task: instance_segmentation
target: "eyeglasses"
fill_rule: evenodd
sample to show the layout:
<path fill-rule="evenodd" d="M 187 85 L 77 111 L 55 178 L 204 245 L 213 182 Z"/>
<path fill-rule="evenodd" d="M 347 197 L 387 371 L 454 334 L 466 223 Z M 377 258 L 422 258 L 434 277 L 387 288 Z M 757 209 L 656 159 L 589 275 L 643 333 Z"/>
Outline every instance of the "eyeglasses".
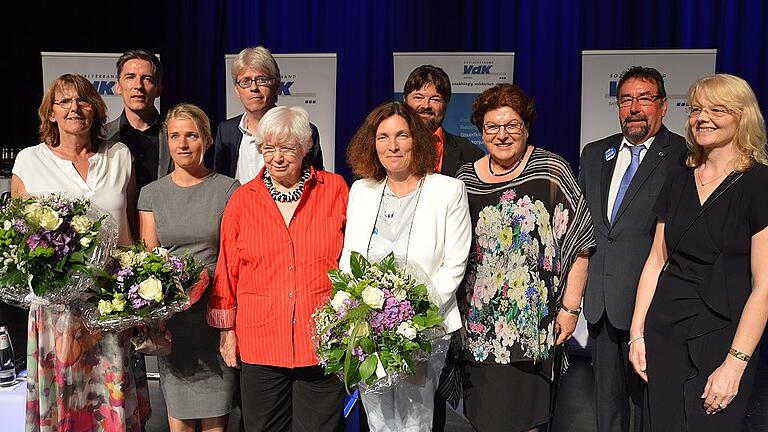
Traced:
<path fill-rule="evenodd" d="M 262 76 L 258 76 L 253 78 L 247 77 L 241 79 L 236 82 L 238 86 L 244 89 L 250 88 L 254 82 L 258 86 L 268 86 L 275 81 L 275 77 Z"/>
<path fill-rule="evenodd" d="M 78 98 L 66 98 L 61 100 L 52 102 L 64 109 L 70 109 L 74 101 L 79 108 L 88 108 L 92 106 L 92 102 L 90 100 Z"/>
<path fill-rule="evenodd" d="M 729 109 L 721 106 L 707 107 L 703 107 L 695 105 L 692 105 L 685 107 L 689 117 L 696 117 L 701 116 L 702 112 L 707 111 L 710 117 L 719 118 L 723 117 L 732 113 Z"/>
<path fill-rule="evenodd" d="M 261 152 L 265 159 L 269 158 L 270 159 L 274 157 L 278 151 L 285 157 L 292 158 L 298 156 L 298 148 L 292 147 L 276 147 L 265 145 L 261 146 Z"/>
<path fill-rule="evenodd" d="M 491 135 L 495 135 L 501 130 L 502 126 L 508 134 L 513 135 L 520 134 L 525 127 L 522 123 L 514 122 L 503 125 L 500 125 L 492 123 L 487 123 L 483 125 L 484 133 Z"/>
<path fill-rule="evenodd" d="M 639 105 L 644 106 L 651 106 L 657 100 L 663 98 L 659 95 L 643 95 L 635 97 L 625 96 L 619 98 L 618 102 L 619 106 L 624 107 L 628 107 L 632 105 L 632 101 L 636 99 Z"/>

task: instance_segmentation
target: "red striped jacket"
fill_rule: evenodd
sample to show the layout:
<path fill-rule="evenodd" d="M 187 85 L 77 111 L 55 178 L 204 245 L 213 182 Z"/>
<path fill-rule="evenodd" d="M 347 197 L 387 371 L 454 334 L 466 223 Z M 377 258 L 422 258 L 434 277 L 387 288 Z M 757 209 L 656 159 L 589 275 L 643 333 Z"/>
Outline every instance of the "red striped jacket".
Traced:
<path fill-rule="evenodd" d="M 292 219 L 287 227 L 277 206 L 263 182 L 263 168 L 261 173 L 234 193 L 224 211 L 221 228 L 221 244 L 212 294 L 208 306 L 208 323 L 217 328 L 235 328 L 241 360 L 245 363 L 293 368 L 317 364 L 311 336 L 311 315 L 319 305 L 329 298 L 331 285 L 326 272 L 330 269 L 337 268 L 342 248 L 349 188 L 339 175 L 323 171 L 313 171 L 306 183 L 304 192 Z"/>

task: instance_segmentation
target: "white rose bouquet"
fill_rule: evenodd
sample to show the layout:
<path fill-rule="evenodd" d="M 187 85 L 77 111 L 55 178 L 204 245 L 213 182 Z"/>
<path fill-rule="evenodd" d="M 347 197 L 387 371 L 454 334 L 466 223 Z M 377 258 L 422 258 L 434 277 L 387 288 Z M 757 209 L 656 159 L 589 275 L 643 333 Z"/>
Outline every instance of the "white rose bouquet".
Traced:
<path fill-rule="evenodd" d="M 443 317 L 439 313 L 438 306 L 430 301 L 427 285 L 418 281 L 412 273 L 397 266 L 392 253 L 379 262 L 371 263 L 358 253 L 353 252 L 350 259 L 350 273 L 335 269 L 328 272 L 333 286 L 331 298 L 314 313 L 313 321 L 317 355 L 320 363 L 328 373 L 337 373 L 348 388 L 362 382 L 364 392 L 377 391 L 395 384 L 402 378 L 415 373 L 417 362 L 427 360 L 433 348 L 431 339 L 442 334 Z"/>
<path fill-rule="evenodd" d="M 67 304 L 82 299 L 82 293 L 89 288 L 91 266 L 102 266 L 108 258 L 108 251 L 114 247 L 117 237 L 117 228 L 113 220 L 102 210 L 95 207 L 86 199 L 70 199 L 61 195 L 53 194 L 29 198 L 10 198 L 0 201 L 0 298 L 9 303 L 26 307 L 33 301 L 60 304 Z"/>
<path fill-rule="evenodd" d="M 140 242 L 131 246 L 117 248 L 112 253 L 112 259 L 104 271 L 94 271 L 95 285 L 84 314 L 85 325 L 92 331 L 101 330 L 121 330 L 143 324 L 158 326 L 159 322 L 185 309 L 198 300 L 208 286 L 209 279 L 207 270 L 189 254 L 179 257 L 169 254 L 168 250 L 159 247 L 147 252 L 144 242 Z"/>

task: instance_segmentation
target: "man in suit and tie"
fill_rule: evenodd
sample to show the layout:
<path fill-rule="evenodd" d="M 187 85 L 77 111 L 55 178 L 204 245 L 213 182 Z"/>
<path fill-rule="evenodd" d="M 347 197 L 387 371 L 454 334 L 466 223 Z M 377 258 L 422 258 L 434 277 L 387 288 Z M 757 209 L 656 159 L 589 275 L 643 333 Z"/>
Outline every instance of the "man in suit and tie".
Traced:
<path fill-rule="evenodd" d="M 214 143 L 213 170 L 238 180 L 242 185 L 255 178 L 264 165 L 264 161 L 259 151 L 254 135 L 261 119 L 267 111 L 276 106 L 281 80 L 280 71 L 276 61 L 268 49 L 258 46 L 243 49 L 234 59 L 231 71 L 235 91 L 244 108 L 244 113 L 219 123 Z M 306 158 L 318 171 L 324 168 L 318 130 L 314 124 L 310 124 L 313 144 Z"/>
<path fill-rule="evenodd" d="M 592 216 L 597 246 L 590 260 L 588 281 L 584 302 L 584 313 L 587 320 L 595 381 L 598 431 L 629 431 L 632 422 L 636 431 L 641 429 L 642 383 L 628 362 L 629 327 L 633 312 L 637 284 L 652 243 L 656 218 L 652 209 L 670 168 L 683 163 L 686 147 L 684 138 L 669 131 L 662 123 L 667 110 L 667 99 L 662 75 L 654 68 L 634 66 L 621 75 L 618 85 L 617 102 L 622 133 L 616 134 L 587 145 L 582 152 L 579 182 Z"/>
<path fill-rule="evenodd" d="M 441 68 L 430 65 L 422 65 L 412 71 L 405 82 L 403 94 L 407 105 L 417 111 L 427 127 L 433 134 L 438 152 L 437 172 L 454 178 L 459 167 L 465 163 L 475 161 L 484 156 L 484 152 L 470 141 L 465 138 L 454 135 L 446 131 L 442 126 L 444 115 L 451 97 L 451 84 L 448 76 Z"/>
<path fill-rule="evenodd" d="M 166 137 L 162 132 L 162 118 L 154 105 L 155 99 L 161 94 L 163 69 L 158 57 L 145 49 L 128 50 L 120 56 L 116 64 L 118 78 L 116 83 L 115 92 L 123 97 L 124 109 L 120 117 L 105 125 L 104 135 L 107 140 L 119 141 L 127 145 L 134 159 L 134 168 L 136 173 L 137 195 L 143 186 L 169 173 L 172 167 L 171 159 Z"/>

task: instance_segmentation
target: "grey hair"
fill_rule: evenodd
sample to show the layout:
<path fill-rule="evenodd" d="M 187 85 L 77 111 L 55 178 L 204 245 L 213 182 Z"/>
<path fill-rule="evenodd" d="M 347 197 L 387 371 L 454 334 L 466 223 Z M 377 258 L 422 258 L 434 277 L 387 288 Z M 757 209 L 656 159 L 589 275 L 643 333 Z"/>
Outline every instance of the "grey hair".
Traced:
<path fill-rule="evenodd" d="M 261 119 L 255 133 L 255 139 L 259 144 L 277 139 L 278 142 L 287 141 L 293 139 L 300 145 L 305 155 L 308 153 L 312 145 L 312 132 L 309 120 L 309 114 L 304 108 L 293 106 L 278 106 L 269 110 Z"/>
<path fill-rule="evenodd" d="M 238 77 L 244 68 L 251 68 L 260 69 L 264 71 L 270 76 L 276 79 L 277 88 L 279 88 L 281 77 L 279 68 L 277 62 L 268 49 L 262 46 L 249 47 L 242 50 L 235 58 L 232 65 L 231 72 L 232 81 L 236 83 Z"/>

